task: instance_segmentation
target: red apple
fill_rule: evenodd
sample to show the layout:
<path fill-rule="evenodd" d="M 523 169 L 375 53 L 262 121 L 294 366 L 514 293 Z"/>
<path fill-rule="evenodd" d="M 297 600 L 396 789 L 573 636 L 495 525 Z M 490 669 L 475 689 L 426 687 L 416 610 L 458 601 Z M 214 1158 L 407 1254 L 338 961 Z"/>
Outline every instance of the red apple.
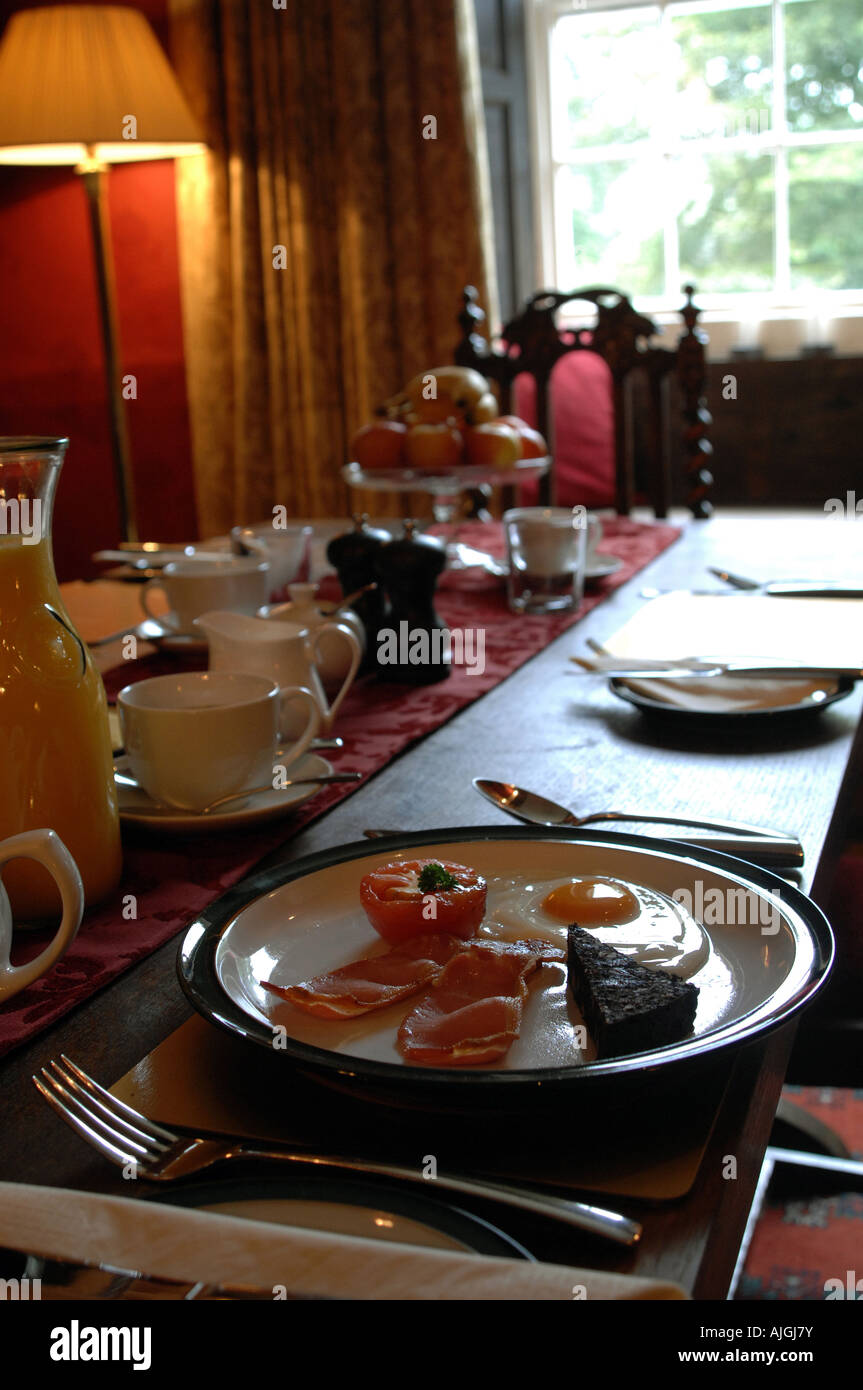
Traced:
<path fill-rule="evenodd" d="M 491 422 L 480 424 L 465 433 L 465 443 L 467 462 L 475 466 L 498 469 L 513 469 L 521 457 L 521 445 L 518 433 L 513 427 L 498 420 Z"/>
<path fill-rule="evenodd" d="M 444 424 L 420 423 L 408 430 L 405 440 L 405 458 L 407 466 L 428 471 L 454 467 L 463 462 L 464 445 L 460 431 L 452 425 Z"/>
<path fill-rule="evenodd" d="M 352 457 L 364 470 L 387 469 L 396 469 L 404 466 L 404 447 L 407 430 L 402 423 L 379 420 L 364 426 L 357 432 L 352 442 Z"/>

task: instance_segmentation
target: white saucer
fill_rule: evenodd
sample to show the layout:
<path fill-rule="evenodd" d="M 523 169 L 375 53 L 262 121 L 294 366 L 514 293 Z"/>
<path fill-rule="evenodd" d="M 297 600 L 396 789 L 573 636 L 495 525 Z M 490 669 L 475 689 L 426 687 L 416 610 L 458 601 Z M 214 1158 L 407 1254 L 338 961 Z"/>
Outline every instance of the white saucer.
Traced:
<path fill-rule="evenodd" d="M 232 802 L 206 815 L 165 806 L 155 801 L 141 788 L 117 784 L 121 822 L 130 825 L 157 828 L 166 833 L 201 834 L 211 831 L 220 832 L 277 819 L 311 799 L 322 788 L 300 784 L 281 790 L 273 788 L 251 793 L 246 801 Z M 326 775 L 333 771 L 331 764 L 317 754 L 307 754 L 288 768 L 288 777 Z M 117 770 L 131 775 L 128 758 L 124 755 L 114 760 Z"/>
<path fill-rule="evenodd" d="M 594 556 L 588 559 L 585 574 L 585 582 L 591 582 L 615 574 L 623 567 L 624 561 L 618 557 L 597 552 Z"/>
<path fill-rule="evenodd" d="M 450 588 L 467 587 L 465 580 L 470 580 L 473 587 L 495 587 L 506 580 L 508 572 L 507 561 L 488 555 L 486 564 L 482 564 L 479 558 L 475 564 L 448 565 L 438 582 L 438 588 Z M 618 557 L 598 552 L 587 560 L 585 572 L 585 583 L 591 583 L 618 573 L 625 563 Z M 461 550 L 473 556 L 482 557 L 483 553 L 471 547 L 461 546 Z"/>
<path fill-rule="evenodd" d="M 200 633 L 182 631 L 170 621 L 172 614 L 166 614 L 163 619 L 146 618 L 133 630 L 136 637 L 157 646 L 161 650 L 183 655 L 205 654 L 208 649 L 207 640 Z"/>

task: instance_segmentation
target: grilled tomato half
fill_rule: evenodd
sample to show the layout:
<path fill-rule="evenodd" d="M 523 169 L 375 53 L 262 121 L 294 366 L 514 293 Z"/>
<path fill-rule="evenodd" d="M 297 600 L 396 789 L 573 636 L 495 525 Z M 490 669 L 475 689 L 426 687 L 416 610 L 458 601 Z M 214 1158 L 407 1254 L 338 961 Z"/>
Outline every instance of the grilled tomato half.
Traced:
<path fill-rule="evenodd" d="M 418 935 L 440 932 L 466 939 L 474 935 L 484 916 L 487 893 L 487 882 L 470 866 L 432 858 L 384 863 L 363 877 L 360 886 L 360 902 L 372 926 L 386 940 L 397 944 Z"/>

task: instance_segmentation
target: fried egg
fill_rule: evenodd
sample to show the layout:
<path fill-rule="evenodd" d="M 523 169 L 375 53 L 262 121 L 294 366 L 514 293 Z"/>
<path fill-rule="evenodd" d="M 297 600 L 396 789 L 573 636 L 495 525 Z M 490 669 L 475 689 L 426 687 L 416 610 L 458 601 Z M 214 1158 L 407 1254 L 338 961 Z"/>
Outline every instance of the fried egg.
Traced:
<path fill-rule="evenodd" d="M 598 939 L 644 964 L 658 966 L 686 979 L 693 975 L 705 964 L 710 952 L 709 940 L 701 926 L 685 908 L 654 888 L 606 877 L 576 876 L 541 881 L 522 877 L 489 878 L 486 916 L 478 934 L 503 939 L 541 938 L 566 948 L 567 927 L 576 924 L 594 933 Z"/>

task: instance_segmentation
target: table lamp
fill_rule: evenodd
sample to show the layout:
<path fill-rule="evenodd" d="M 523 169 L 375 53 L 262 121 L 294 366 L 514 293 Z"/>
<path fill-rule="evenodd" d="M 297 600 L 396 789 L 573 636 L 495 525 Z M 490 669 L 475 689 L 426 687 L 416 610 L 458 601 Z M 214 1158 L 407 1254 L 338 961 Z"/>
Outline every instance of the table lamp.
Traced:
<path fill-rule="evenodd" d="M 109 164 L 203 153 L 206 147 L 163 50 L 144 16 L 130 7 L 65 5 L 17 12 L 9 20 L 0 48 L 0 165 L 72 165 L 82 176 L 88 198 L 95 251 L 99 303 L 111 416 L 112 453 L 124 538 L 138 541 L 134 486 L 123 402 L 113 260 L 107 211 L 106 176 Z"/>

